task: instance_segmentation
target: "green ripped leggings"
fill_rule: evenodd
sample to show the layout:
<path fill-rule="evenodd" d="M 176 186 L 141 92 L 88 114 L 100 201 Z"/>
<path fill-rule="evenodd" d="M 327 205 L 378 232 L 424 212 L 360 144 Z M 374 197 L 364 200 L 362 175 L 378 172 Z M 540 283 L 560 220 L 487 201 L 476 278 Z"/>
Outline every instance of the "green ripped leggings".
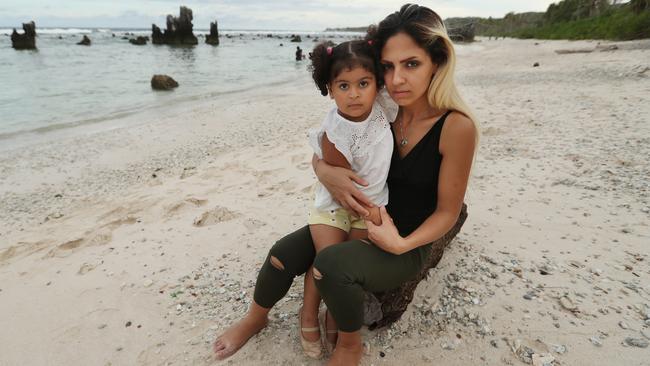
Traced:
<path fill-rule="evenodd" d="M 305 226 L 279 240 L 270 250 L 257 278 L 254 295 L 255 302 L 262 307 L 271 308 L 287 293 L 295 277 L 304 274 L 312 264 L 322 275 L 322 279 L 314 281 L 326 305 L 342 331 L 351 332 L 359 330 L 363 324 L 363 307 L 364 291 L 381 292 L 396 288 L 419 273 L 424 264 L 430 245 L 425 245 L 400 255 L 391 254 L 360 240 L 348 241 L 328 247 L 316 255 L 309 228 Z M 276 257 L 285 269 L 279 269 L 270 263 L 271 257 Z"/>

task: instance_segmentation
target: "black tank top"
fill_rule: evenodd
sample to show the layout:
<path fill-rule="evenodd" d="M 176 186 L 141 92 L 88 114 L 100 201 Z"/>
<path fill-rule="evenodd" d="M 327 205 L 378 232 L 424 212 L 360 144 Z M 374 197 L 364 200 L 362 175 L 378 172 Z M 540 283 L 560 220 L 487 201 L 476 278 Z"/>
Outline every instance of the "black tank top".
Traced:
<path fill-rule="evenodd" d="M 434 212 L 437 206 L 438 179 L 442 157 L 439 151 L 439 143 L 442 129 L 446 119 L 451 112 L 451 110 L 442 115 L 423 137 L 403 159 L 399 156 L 397 143 L 393 135 L 394 147 L 387 182 L 389 190 L 389 201 L 387 208 L 401 236 L 409 235 L 428 217 Z"/>

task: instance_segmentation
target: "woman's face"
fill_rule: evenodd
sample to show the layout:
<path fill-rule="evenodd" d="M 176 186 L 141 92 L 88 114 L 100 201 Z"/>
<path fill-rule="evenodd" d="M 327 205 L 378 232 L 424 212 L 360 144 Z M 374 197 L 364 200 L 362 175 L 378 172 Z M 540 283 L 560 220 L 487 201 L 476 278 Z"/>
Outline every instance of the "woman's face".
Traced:
<path fill-rule="evenodd" d="M 400 106 L 407 106 L 412 104 L 422 98 L 427 98 L 427 92 L 433 76 L 437 70 L 437 66 L 432 61 L 428 53 L 415 42 L 412 37 L 405 33 L 400 32 L 388 39 L 382 50 L 380 61 L 384 68 L 384 74 L 385 84 L 388 91 L 393 100 Z"/>

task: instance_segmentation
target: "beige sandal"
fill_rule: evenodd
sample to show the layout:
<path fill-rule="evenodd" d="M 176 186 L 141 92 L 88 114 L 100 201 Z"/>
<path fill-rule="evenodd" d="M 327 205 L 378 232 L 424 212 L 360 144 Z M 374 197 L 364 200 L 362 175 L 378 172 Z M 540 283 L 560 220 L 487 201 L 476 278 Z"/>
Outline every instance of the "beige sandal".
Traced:
<path fill-rule="evenodd" d="M 321 334 L 325 333 L 325 337 L 321 337 L 323 340 L 323 344 L 327 353 L 330 354 L 332 353 L 336 345 L 336 342 L 331 342 L 326 335 L 331 334 L 338 334 L 338 329 L 328 330 L 327 327 L 327 308 L 321 310 L 319 318 L 320 324 L 322 329 Z"/>
<path fill-rule="evenodd" d="M 320 332 L 320 327 L 302 327 L 302 306 L 299 311 L 299 328 L 301 344 L 303 349 L 304 354 L 309 357 L 315 359 L 319 359 L 322 355 L 322 348 L 321 339 L 314 341 L 310 341 L 304 338 L 303 332 Z"/>

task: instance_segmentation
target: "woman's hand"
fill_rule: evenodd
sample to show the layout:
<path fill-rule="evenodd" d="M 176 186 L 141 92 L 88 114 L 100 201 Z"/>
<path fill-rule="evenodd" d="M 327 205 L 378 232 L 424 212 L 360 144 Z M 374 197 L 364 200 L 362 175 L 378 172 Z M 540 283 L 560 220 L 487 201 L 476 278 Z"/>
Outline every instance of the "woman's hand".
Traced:
<path fill-rule="evenodd" d="M 374 225 L 371 221 L 367 220 L 365 221 L 368 232 L 368 238 L 376 245 L 384 251 L 397 255 L 404 254 L 407 250 L 405 239 L 401 237 L 390 216 L 383 205 L 380 209 L 381 221 L 382 221 L 381 225 Z"/>
<path fill-rule="evenodd" d="M 320 181 L 330 193 L 336 202 L 338 202 L 343 208 L 352 212 L 356 212 L 360 217 L 364 217 L 368 216 L 369 212 L 364 206 L 371 207 L 375 206 L 353 183 L 365 186 L 367 182 L 356 175 L 355 173 L 348 169 L 332 166 L 319 159 L 314 165 L 315 173 Z"/>

